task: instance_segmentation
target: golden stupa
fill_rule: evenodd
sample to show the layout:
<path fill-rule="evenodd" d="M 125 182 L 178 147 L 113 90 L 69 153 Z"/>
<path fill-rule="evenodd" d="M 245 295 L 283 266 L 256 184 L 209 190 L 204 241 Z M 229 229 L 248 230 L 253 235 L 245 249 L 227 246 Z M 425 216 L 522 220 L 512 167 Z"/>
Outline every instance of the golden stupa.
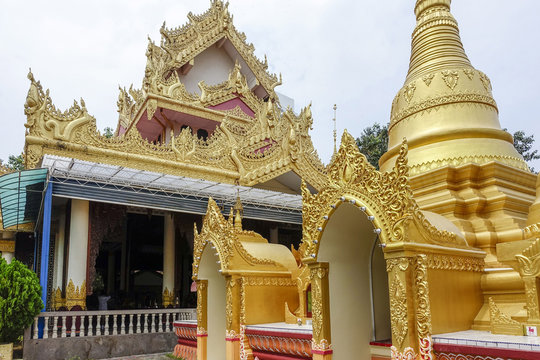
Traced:
<path fill-rule="evenodd" d="M 459 34 L 458 24 L 450 12 L 450 0 L 418 0 L 415 7 L 417 23 L 412 35 L 412 44 L 410 64 L 404 86 L 398 92 L 392 104 L 389 132 L 389 150 L 380 161 L 382 170 L 389 170 L 397 155 L 402 139 L 407 138 L 410 150 L 409 157 L 412 175 L 426 172 L 432 169 L 448 165 L 456 166 L 469 162 L 483 164 L 492 161 L 497 161 L 527 171 L 527 165 L 513 146 L 512 136 L 501 129 L 498 117 L 498 109 L 492 94 L 491 82 L 486 75 L 472 66 L 464 50 Z"/>
<path fill-rule="evenodd" d="M 488 252 L 486 260 L 488 266 L 499 267 L 495 254 L 497 243 L 518 240 L 526 223 L 530 203 L 534 200 L 536 179 L 521 156 L 513 146 L 512 136 L 502 129 L 498 117 L 498 109 L 492 94 L 491 83 L 487 75 L 473 67 L 465 52 L 460 38 L 458 25 L 450 10 L 451 0 L 417 0 L 415 8 L 417 23 L 412 35 L 410 66 L 404 85 L 393 100 L 389 128 L 389 149 L 380 160 L 381 170 L 388 171 L 394 165 L 403 137 L 408 140 L 411 184 L 416 200 L 423 209 L 438 213 L 448 218 L 463 231 L 469 244 Z"/>

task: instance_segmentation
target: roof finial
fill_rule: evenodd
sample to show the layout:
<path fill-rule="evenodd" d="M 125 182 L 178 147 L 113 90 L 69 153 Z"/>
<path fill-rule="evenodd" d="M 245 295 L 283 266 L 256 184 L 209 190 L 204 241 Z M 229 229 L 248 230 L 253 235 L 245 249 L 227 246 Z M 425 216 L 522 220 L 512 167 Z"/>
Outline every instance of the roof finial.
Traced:
<path fill-rule="evenodd" d="M 237 197 L 235 205 L 233 206 L 234 214 L 234 225 L 236 229 L 241 230 L 242 230 L 243 207 L 239 194 L 239 189 L 237 189 Z"/>
<path fill-rule="evenodd" d="M 337 152 L 337 137 L 336 118 L 336 114 L 337 106 L 335 103 L 333 107 L 334 112 L 334 116 L 332 120 L 334 124 L 333 137 L 334 145 L 333 158 Z"/>

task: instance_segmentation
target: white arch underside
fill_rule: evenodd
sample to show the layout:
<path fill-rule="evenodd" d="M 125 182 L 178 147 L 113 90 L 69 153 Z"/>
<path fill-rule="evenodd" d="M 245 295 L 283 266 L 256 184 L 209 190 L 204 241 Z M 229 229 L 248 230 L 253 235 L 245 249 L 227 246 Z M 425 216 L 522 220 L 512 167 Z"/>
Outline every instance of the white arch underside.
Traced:
<path fill-rule="evenodd" d="M 369 343 L 372 339 L 372 325 L 370 283 L 369 273 L 371 249 L 375 236 L 372 223 L 367 219 L 366 215 L 353 205 L 343 204 L 336 211 L 330 219 L 321 238 L 318 256 L 318 261 L 329 263 L 330 318 L 333 355 L 333 359 L 337 360 L 360 359 L 371 359 Z M 383 255 L 381 250 L 378 246 L 374 251 L 373 272 L 373 294 L 375 306 L 375 339 L 380 340 L 391 338 L 389 311 L 389 303 L 387 277 Z"/>
<path fill-rule="evenodd" d="M 208 311 L 207 316 L 208 325 L 207 352 L 207 360 L 225 360 L 226 346 L 226 320 L 225 316 L 226 312 L 226 283 L 224 278 L 219 271 L 220 265 L 216 262 L 220 259 L 214 254 L 216 250 L 212 249 L 210 245 L 207 245 L 202 254 L 199 266 L 199 279 L 204 280 L 208 280 L 208 299 L 207 307 Z"/>

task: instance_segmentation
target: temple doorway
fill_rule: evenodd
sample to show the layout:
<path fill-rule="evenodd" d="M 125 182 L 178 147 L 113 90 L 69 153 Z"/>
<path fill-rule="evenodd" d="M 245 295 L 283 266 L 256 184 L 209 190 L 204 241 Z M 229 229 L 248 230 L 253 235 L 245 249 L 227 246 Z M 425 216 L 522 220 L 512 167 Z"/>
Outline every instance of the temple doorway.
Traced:
<path fill-rule="evenodd" d="M 207 359 L 218 360 L 226 360 L 226 317 L 225 313 L 226 305 L 226 284 L 224 276 L 222 276 L 220 270 L 221 268 L 218 256 L 215 249 L 209 243 L 205 248 L 202 254 L 200 262 L 198 280 L 208 280 L 207 299 L 207 330 L 208 334 L 207 341 Z"/>
<path fill-rule="evenodd" d="M 322 235 L 317 261 L 329 263 L 329 281 L 331 340 L 335 359 L 371 359 L 369 343 L 374 340 L 383 341 L 391 338 L 388 283 L 384 259 L 382 249 L 374 244 L 377 237 L 372 223 L 364 212 L 357 207 L 349 204 L 342 204 L 330 218 Z"/>

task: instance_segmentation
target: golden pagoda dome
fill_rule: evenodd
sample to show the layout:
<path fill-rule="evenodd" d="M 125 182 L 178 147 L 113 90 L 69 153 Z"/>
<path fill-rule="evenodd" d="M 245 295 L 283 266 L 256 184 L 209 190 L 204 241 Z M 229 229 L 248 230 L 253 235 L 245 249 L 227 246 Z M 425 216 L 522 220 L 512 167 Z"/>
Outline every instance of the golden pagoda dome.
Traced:
<path fill-rule="evenodd" d="M 498 117 L 498 108 L 493 98 L 490 80 L 486 75 L 472 66 L 464 50 L 459 33 L 458 25 L 450 11 L 451 0 L 417 0 L 415 7 L 417 23 L 412 35 L 412 46 L 409 70 L 404 85 L 393 100 L 389 128 L 389 150 L 380 158 L 380 168 L 386 172 L 392 168 L 399 151 L 403 138 L 408 139 L 410 174 L 415 175 L 448 165 L 457 166 L 468 163 L 481 164 L 496 161 L 527 171 L 528 167 L 522 157 L 514 148 L 512 136 L 501 129 Z"/>

